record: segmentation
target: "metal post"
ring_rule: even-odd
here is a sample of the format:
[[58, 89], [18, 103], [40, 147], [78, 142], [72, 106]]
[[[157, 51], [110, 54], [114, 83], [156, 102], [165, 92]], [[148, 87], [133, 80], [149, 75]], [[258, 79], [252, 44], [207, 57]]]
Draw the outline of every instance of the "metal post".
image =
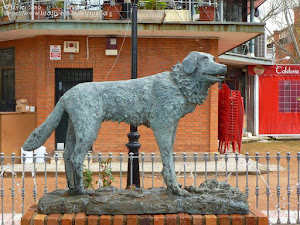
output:
[[224, 160], [225, 158], [225, 180], [227, 183], [228, 174], [228, 170], [227, 172], [228, 167], [227, 169], [228, 165], [228, 153], [225, 153]]
[[12, 225], [14, 225], [14, 212], [15, 214], [14, 209], [15, 196], [14, 181], [14, 175], [15, 177], [14, 169], [15, 157], [15, 153], [11, 153], [11, 157], [12, 169], [12, 185], [11, 189], [12, 203]]
[[249, 168], [248, 170], [249, 166], [249, 154], [248, 152], [245, 154], [246, 156], [245, 160], [246, 158], [246, 182], [245, 193], [248, 199], [249, 195], [249, 189], [248, 178]]
[[183, 153], [183, 159], [184, 165], [183, 163], [184, 167], [184, 188], [186, 185], [186, 153]]
[[281, 192], [280, 183], [280, 171], [279, 173], [280, 169], [280, 152], [277, 152], [277, 158], [276, 156], [277, 160], [277, 213], [278, 215], [277, 220], [277, 224], [280, 224], [281, 223], [280, 218], [280, 190]]
[[197, 186], [196, 181], [197, 183], [196, 179], [197, 181], [197, 153], [194, 153], [194, 185], [192, 186], [196, 187]]
[[151, 153], [151, 163], [152, 167], [151, 165], [151, 170], [152, 184], [152, 189], [154, 186], [154, 153]]
[[[103, 187], [101, 172], [102, 168], [101, 170], [101, 161], [102, 153], [98, 153], [98, 164], [99, 170], [98, 168], [99, 175], [99, 179], [98, 177], [99, 181], [98, 184], [98, 188], [100, 188], [101, 183]], [[120, 176], [120, 183], [122, 179]]]
[[[132, 185], [134, 185], [139, 190], [140, 186], [139, 163], [138, 152], [141, 145], [138, 141], [138, 140], [140, 136], [138, 132], [137, 131], [137, 127], [130, 125], [130, 133], [127, 135], [129, 139], [129, 142], [125, 145], [127, 146], [129, 150], [129, 154], [133, 152], [134, 158], [132, 170], [133, 169], [132, 173], [130, 169], [130, 165], [128, 162], [127, 188], [130, 184], [131, 179], [133, 181]], [[131, 21], [132, 25], [131, 29], [132, 29], [131, 55], [131, 79], [136, 79], [137, 77], [137, 6], [138, 0], [132, 0], [132, 19]], [[134, 177], [130, 177], [131, 173], [133, 176]]]
[[267, 199], [267, 214], [268, 218], [270, 218], [269, 215], [270, 217], [269, 212], [269, 207], [270, 209], [269, 205], [270, 195], [270, 190], [269, 183], [270, 185], [269, 174], [269, 169], [270, 153], [268, 152], [266, 153], [267, 167], [267, 185], [266, 189]]
[[36, 155], [38, 154], [34, 153], [33, 154], [33, 176], [34, 182], [33, 193], [34, 203], [36, 203], [37, 197], [37, 191], [36, 176]]
[[300, 217], [299, 213], [300, 209], [300, 202], [299, 204], [300, 197], [299, 199], [300, 193], [300, 168], [299, 164], [300, 160], [300, 152], [297, 152], [297, 223], [300, 223]]
[[134, 186], [133, 185], [133, 173], [132, 175], [133, 171], [133, 154], [131, 151], [129, 154], [130, 167], [130, 171], [129, 169], [130, 173], [130, 177], [129, 175], [130, 179], [130, 187]]
[[90, 166], [91, 156], [91, 152], [88, 152], [87, 155], [88, 166], [88, 170], [90, 170]]
[[288, 205], [288, 215], [287, 224], [288, 224], [292, 223], [290, 221], [290, 196], [291, 192], [290, 187], [290, 152], [285, 153], [287, 154], [288, 175], [287, 178], [287, 189]]
[[236, 168], [236, 188], [239, 188], [238, 183], [238, 164], [239, 156], [238, 155], [240, 154], [236, 153], [235, 154]]
[[58, 188], [57, 184], [58, 174], [58, 153], [56, 153], [58, 152], [54, 153], [55, 161], [55, 190], [59, 189]]
[[[250, 0], [250, 22], [253, 23], [254, 21], [254, 0]], [[254, 55], [254, 39], [251, 39], [250, 42], [250, 52], [253, 57]]]
[[24, 215], [24, 210], [25, 194], [25, 166], [26, 156], [25, 158], [26, 154], [24, 152], [22, 155], [22, 159], [21, 159], [23, 163], [22, 176], [22, 215]]
[[217, 171], [218, 165], [217, 167], [218, 157], [218, 153], [214, 153], [215, 167], [215, 178], [217, 181]]
[[1, 209], [2, 219], [1, 225], [4, 225], [4, 183], [3, 176], [4, 170], [3, 172], [4, 157], [4, 153], [0, 153], [1, 169], [1, 207], [2, 205]]
[[259, 77], [260, 76], [256, 75], [254, 77], [254, 135], [259, 135]]
[[204, 153], [205, 169], [205, 182], [207, 179], [207, 164], [208, 158], [207, 160], [208, 153]]
[[256, 189], [255, 187], [256, 193], [255, 192], [256, 196], [256, 209], [258, 209], [259, 192], [259, 186], [258, 181], [259, 171], [258, 167], [259, 159], [259, 153], [257, 152], [255, 153], [256, 167]]
[[31, 20], [34, 20], [34, 0], [32, 0], [31, 3]]
[[123, 157], [123, 153], [119, 153], [120, 168], [120, 189], [122, 189], [122, 165]]
[[188, 5], [189, 3], [189, 11], [190, 21], [193, 21], [193, 17], [192, 8], [192, 2], [193, 1], [189, 0]]
[[144, 157], [145, 153], [141, 153], [142, 167], [142, 188], [144, 188]]
[[62, 17], [65, 21], [66, 19], [67, 5], [67, 0], [64, 0], [64, 4], [63, 13], [63, 17]]
[[220, 9], [219, 7], [220, 15], [220, 22], [223, 22], [224, 18], [223, 14], [224, 15], [223, 13], [225, 11], [223, 9], [223, 5], [224, 1], [222, 0], [220, 0], [220, 6], [219, 4]]
[[47, 158], [48, 154], [46, 153], [44, 153], [44, 158], [45, 172], [45, 183], [44, 190], [44, 194], [47, 194], [47, 190], [48, 192], [47, 187]]

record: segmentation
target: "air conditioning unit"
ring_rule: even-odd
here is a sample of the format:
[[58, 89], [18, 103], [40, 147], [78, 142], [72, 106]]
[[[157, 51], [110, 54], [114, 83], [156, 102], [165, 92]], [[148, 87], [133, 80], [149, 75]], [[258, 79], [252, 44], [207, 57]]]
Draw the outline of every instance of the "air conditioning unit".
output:
[[79, 53], [79, 41], [64, 41], [64, 52], [67, 53]]

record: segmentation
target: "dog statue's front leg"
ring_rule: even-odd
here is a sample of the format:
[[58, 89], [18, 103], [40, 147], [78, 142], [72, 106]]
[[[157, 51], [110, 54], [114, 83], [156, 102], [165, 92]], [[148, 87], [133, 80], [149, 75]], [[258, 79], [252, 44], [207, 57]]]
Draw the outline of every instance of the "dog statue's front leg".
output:
[[163, 177], [168, 189], [172, 191], [173, 194], [183, 195], [184, 196], [188, 195], [188, 192], [185, 190], [180, 188], [177, 182], [177, 180], [174, 169], [173, 157], [172, 153], [173, 151], [173, 147], [174, 139], [173, 135], [176, 135], [176, 126], [171, 126], [171, 124], [168, 128], [160, 129], [153, 129], [154, 134], [159, 147], [162, 161], [163, 165]]

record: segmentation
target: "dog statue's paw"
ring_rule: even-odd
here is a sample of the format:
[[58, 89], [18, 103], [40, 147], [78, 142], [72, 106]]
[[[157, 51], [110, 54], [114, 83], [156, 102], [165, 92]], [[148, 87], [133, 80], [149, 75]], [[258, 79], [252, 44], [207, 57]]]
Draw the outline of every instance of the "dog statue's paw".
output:
[[67, 195], [72, 196], [76, 195], [75, 194], [75, 190], [73, 189], [68, 189], [67, 191]]
[[79, 190], [75, 191], [75, 195], [93, 195], [95, 192], [92, 190], [80, 189], [82, 190]]
[[179, 188], [177, 188], [174, 190], [172, 190], [173, 194], [183, 196], [189, 196], [190, 194], [187, 190], [183, 189], [182, 189], [178, 187]]

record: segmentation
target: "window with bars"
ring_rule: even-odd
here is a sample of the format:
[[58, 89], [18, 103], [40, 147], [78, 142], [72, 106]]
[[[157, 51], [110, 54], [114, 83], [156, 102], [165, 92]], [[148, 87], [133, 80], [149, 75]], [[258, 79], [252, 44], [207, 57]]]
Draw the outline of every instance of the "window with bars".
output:
[[279, 81], [279, 112], [293, 113], [297, 113], [300, 112], [300, 81]]
[[0, 111], [15, 111], [15, 58], [15, 52], [14, 48], [9, 48], [7, 49], [0, 49]]

